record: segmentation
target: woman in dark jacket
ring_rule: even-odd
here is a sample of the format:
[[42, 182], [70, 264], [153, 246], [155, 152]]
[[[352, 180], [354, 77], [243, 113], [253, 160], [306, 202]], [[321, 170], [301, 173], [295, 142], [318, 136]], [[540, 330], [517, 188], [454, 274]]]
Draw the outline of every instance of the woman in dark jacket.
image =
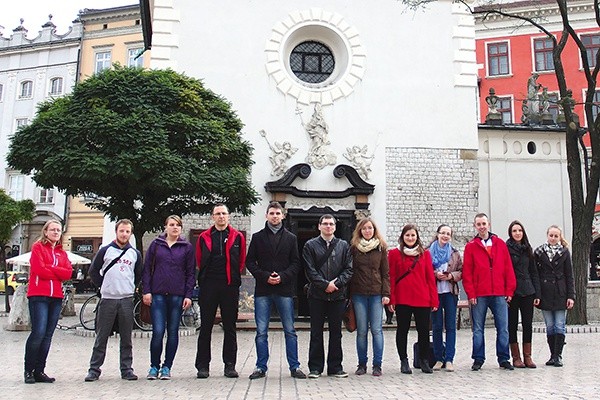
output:
[[[165, 224], [165, 233], [156, 238], [150, 245], [147, 251], [142, 278], [143, 286], [143, 299], [144, 303], [151, 306], [151, 313], [153, 328], [150, 346], [151, 364], [147, 377], [148, 380], [162, 379], [167, 380], [171, 378], [171, 369], [178, 345], [179, 336], [178, 332], [182, 311], [190, 307], [192, 303], [192, 296], [195, 283], [195, 267], [193, 245], [181, 236], [182, 221], [179, 216], [172, 215], [167, 218]], [[161, 357], [165, 327], [167, 331], [167, 337], [164, 361], [161, 368]]]
[[358, 367], [356, 371], [356, 375], [365, 375], [367, 368], [367, 355], [368, 341], [367, 334], [370, 326], [373, 344], [373, 351], [372, 374], [377, 377], [382, 375], [383, 336], [382, 323], [383, 307], [389, 303], [390, 291], [389, 270], [387, 256], [387, 246], [372, 218], [364, 218], [358, 222], [352, 237], [350, 250], [353, 258], [353, 275], [349, 285], [349, 289], [356, 317], [357, 327], [357, 334], [356, 343], [358, 358]]
[[537, 248], [534, 253], [535, 261], [540, 283], [541, 293], [539, 306], [542, 311], [546, 326], [547, 339], [551, 356], [545, 365], [563, 366], [562, 359], [562, 352], [565, 340], [565, 332], [566, 310], [574, 307], [575, 293], [572, 264], [570, 254], [567, 248], [568, 244], [563, 238], [562, 231], [557, 225], [551, 225], [547, 231], [547, 242]]
[[[513, 367], [518, 368], [537, 368], [531, 357], [532, 325], [534, 305], [539, 305], [540, 292], [539, 277], [536, 270], [533, 256], [533, 252], [523, 225], [518, 221], [512, 221], [508, 228], [509, 238], [506, 242], [509, 251], [517, 282], [517, 287], [509, 305], [509, 340], [513, 361]], [[517, 334], [519, 318], [519, 311], [521, 315], [523, 351], [523, 360], [521, 360]]]

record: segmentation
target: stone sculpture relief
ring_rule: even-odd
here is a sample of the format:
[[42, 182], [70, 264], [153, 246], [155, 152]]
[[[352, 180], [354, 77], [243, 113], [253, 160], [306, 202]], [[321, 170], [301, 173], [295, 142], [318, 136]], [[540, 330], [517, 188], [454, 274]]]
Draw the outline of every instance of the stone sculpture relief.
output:
[[[306, 161], [309, 165], [316, 169], [322, 169], [328, 165], [335, 165], [337, 160], [336, 156], [329, 148], [330, 143], [328, 128], [323, 116], [320, 103], [315, 103], [314, 111], [309, 122], [305, 124], [301, 118], [302, 124], [308, 135], [310, 140], [310, 144]], [[301, 112], [298, 112], [300, 116], [301, 117]]]
[[260, 130], [259, 132], [261, 136], [265, 139], [272, 153], [269, 157], [272, 167], [271, 176], [279, 176], [283, 175], [288, 168], [287, 162], [296, 152], [299, 148], [292, 147], [291, 143], [287, 141], [282, 143], [275, 141], [274, 146], [268, 141], [267, 134], [264, 130]]
[[343, 155], [357, 171], [361, 177], [367, 180], [371, 171], [371, 165], [374, 158], [374, 154], [368, 155], [368, 145], [360, 146], [356, 145], [351, 147], [347, 147], [346, 151]]

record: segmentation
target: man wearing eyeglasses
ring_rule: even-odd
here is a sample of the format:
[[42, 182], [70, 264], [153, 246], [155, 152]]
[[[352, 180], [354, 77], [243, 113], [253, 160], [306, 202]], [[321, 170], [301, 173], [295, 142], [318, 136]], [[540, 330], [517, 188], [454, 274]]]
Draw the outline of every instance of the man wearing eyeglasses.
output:
[[325, 321], [327, 318], [329, 331], [329, 340], [327, 360], [327, 375], [339, 378], [349, 377], [342, 367], [342, 318], [345, 310], [346, 294], [346, 287], [352, 275], [352, 261], [349, 244], [345, 241], [335, 237], [336, 221], [332, 215], [326, 214], [319, 219], [319, 227], [320, 235], [307, 241], [303, 249], [303, 257], [307, 277], [309, 281], [308, 298], [311, 322], [310, 331], [309, 356], [308, 364], [310, 372], [308, 377], [314, 379], [319, 378], [324, 371], [325, 359], [323, 334]]
[[246, 250], [246, 245], [244, 236], [230, 225], [228, 208], [222, 204], [216, 204], [212, 211], [213, 226], [200, 234], [196, 246], [196, 259], [198, 268], [199, 302], [201, 318], [201, 325], [198, 337], [195, 366], [197, 370], [197, 378], [204, 379], [209, 377], [209, 367], [211, 359], [211, 338], [217, 307], [220, 309], [224, 334], [222, 355], [224, 364], [224, 376], [236, 379], [239, 375], [235, 368], [237, 353], [236, 322], [238, 317], [239, 289], [241, 282], [241, 272], [245, 264]]

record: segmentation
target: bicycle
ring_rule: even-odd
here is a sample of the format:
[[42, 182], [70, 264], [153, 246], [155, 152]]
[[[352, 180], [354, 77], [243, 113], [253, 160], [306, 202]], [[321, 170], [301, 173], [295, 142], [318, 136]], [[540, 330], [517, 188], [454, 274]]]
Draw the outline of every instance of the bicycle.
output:
[[[183, 327], [199, 329], [200, 323], [200, 311], [198, 301], [197, 290], [194, 290], [194, 293], [192, 297], [192, 305], [188, 309], [183, 311], [182, 313], [180, 322]], [[134, 307], [134, 322], [138, 328], [144, 331], [152, 331], [152, 323], [146, 323], [140, 320], [140, 312], [142, 301], [141, 296], [137, 295]]]
[[85, 301], [82, 306], [80, 310], [80, 321], [83, 328], [87, 330], [95, 330], [96, 320], [96, 315], [97, 309], [100, 299], [100, 294], [94, 294]]

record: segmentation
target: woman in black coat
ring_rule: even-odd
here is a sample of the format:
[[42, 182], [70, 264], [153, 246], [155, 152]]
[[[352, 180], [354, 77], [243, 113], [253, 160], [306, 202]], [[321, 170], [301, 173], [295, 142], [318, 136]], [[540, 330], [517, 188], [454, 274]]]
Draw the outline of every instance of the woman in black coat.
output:
[[562, 354], [565, 338], [566, 311], [574, 306], [575, 293], [572, 264], [567, 242], [563, 238], [562, 231], [557, 225], [551, 225], [547, 231], [547, 242], [537, 248], [534, 253], [535, 261], [539, 277], [541, 291], [540, 306], [545, 320], [548, 344], [552, 356], [545, 365], [563, 366], [562, 359]]
[[[513, 361], [513, 367], [518, 368], [537, 368], [531, 357], [532, 349], [532, 325], [534, 305], [540, 305], [540, 290], [539, 277], [534, 263], [533, 252], [523, 225], [518, 221], [512, 221], [508, 228], [509, 238], [506, 242], [509, 251], [517, 282], [517, 287], [509, 305], [509, 340]], [[520, 351], [517, 336], [519, 313], [521, 314], [523, 353], [523, 360], [521, 360]]]

